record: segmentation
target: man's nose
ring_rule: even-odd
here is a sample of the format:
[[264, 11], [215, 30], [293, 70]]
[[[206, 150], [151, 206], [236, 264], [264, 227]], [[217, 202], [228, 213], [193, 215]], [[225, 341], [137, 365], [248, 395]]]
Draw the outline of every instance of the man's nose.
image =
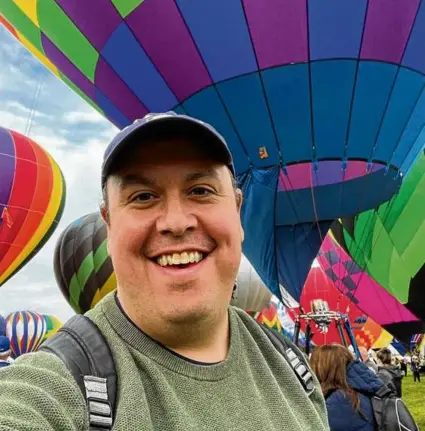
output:
[[163, 234], [171, 234], [175, 236], [180, 236], [189, 230], [193, 230], [197, 225], [197, 219], [190, 211], [187, 205], [184, 204], [180, 198], [168, 199], [164, 204], [162, 213], [157, 220], [157, 231]]

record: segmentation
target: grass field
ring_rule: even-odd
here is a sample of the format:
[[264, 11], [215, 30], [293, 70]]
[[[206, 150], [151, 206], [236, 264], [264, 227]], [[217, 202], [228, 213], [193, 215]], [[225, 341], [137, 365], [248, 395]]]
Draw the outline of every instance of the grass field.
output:
[[421, 383], [414, 383], [412, 374], [409, 369], [408, 376], [403, 379], [402, 387], [403, 393], [403, 399], [409, 409], [421, 431], [425, 431], [425, 376], [423, 373], [421, 376]]

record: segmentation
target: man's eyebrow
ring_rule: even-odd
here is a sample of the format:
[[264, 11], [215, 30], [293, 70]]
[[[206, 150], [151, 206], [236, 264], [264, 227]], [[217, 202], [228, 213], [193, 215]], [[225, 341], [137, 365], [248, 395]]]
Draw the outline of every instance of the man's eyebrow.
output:
[[208, 178], [216, 179], [217, 180], [219, 179], [219, 175], [216, 169], [212, 168], [207, 168], [200, 170], [191, 173], [186, 176], [185, 179], [186, 182], [190, 182]]
[[[127, 174], [117, 178], [120, 189], [124, 189], [133, 185], [138, 185], [151, 187], [155, 187], [158, 185], [157, 182], [140, 174]], [[199, 170], [190, 173], [185, 176], [185, 182], [191, 182], [199, 180], [208, 178], [219, 179], [219, 175], [216, 169], [210, 168], [207, 168]]]
[[122, 176], [118, 179], [120, 189], [123, 189], [132, 185], [138, 185], [147, 186], [151, 187], [156, 186], [156, 182], [151, 179], [150, 179], [139, 174], [130, 174]]

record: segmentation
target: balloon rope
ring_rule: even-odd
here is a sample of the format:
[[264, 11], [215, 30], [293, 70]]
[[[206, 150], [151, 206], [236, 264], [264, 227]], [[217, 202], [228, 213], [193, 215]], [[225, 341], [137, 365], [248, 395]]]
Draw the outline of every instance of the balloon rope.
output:
[[36, 90], [32, 101], [32, 105], [30, 110], [28, 116], [26, 127], [24, 134], [25, 136], [29, 137], [32, 128], [34, 117], [35, 117], [36, 109], [44, 79], [44, 73], [40, 73], [37, 84]]

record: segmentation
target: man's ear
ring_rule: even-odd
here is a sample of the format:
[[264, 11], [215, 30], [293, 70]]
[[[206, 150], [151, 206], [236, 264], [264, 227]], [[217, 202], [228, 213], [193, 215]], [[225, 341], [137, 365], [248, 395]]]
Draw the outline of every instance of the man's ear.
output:
[[[236, 199], [237, 209], [240, 216], [241, 213], [241, 209], [243, 201], [243, 194], [241, 190], [241, 189], [238, 188], [236, 191]], [[240, 226], [240, 230], [242, 242], [244, 241], [244, 230], [241, 222]]]
[[100, 206], [100, 212], [101, 216], [107, 227], [109, 227], [110, 221], [109, 216], [109, 212], [104, 202]]
[[[100, 213], [103, 220], [106, 226], [107, 231], [108, 233], [110, 223], [109, 212], [107, 208], [105, 203], [102, 203], [100, 206]], [[110, 255], [109, 250], [109, 243], [107, 240], [106, 245], [108, 255]]]
[[243, 195], [242, 190], [238, 188], [235, 193], [236, 197], [237, 211], [238, 209], [239, 214], [240, 214], [243, 201]]

